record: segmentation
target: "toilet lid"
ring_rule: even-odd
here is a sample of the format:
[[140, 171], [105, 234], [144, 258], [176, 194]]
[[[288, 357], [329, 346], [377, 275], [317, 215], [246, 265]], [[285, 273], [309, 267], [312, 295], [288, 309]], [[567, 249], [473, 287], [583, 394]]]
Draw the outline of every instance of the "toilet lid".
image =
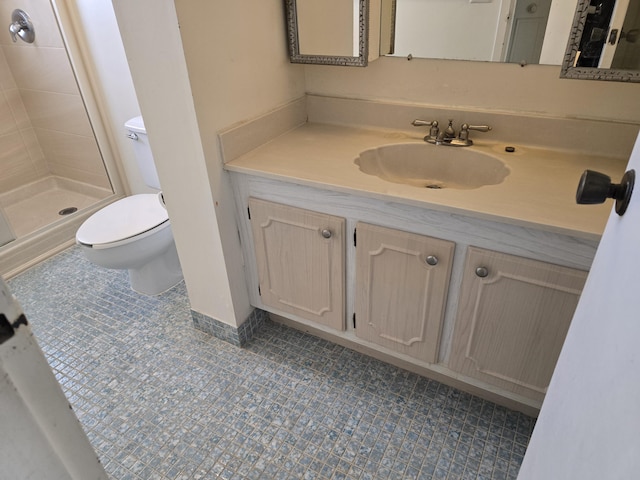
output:
[[77, 231], [76, 240], [80, 243], [87, 245], [97, 245], [118, 242], [136, 236], [153, 229], [169, 221], [166, 209], [162, 205], [157, 194], [138, 194], [121, 199], [107, 206], [95, 213], [86, 220]]

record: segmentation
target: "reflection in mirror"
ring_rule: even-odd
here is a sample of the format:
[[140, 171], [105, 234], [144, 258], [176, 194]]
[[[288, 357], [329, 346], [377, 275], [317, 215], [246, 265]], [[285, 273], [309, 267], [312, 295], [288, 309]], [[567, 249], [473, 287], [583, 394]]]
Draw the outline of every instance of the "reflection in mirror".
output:
[[295, 63], [362, 66], [367, 66], [368, 10], [368, 0], [353, 0], [349, 1], [341, 0], [286, 0], [287, 21], [290, 62]]
[[[407, 57], [508, 62], [527, 64], [551, 64], [560, 65], [568, 36], [575, 5], [565, 0], [383, 0], [383, 19], [385, 10], [393, 11], [391, 29], [388, 23], [383, 23], [381, 34], [381, 53]], [[392, 39], [393, 49], [389, 50], [383, 43], [389, 41], [389, 31], [394, 31]]]
[[634, 82], [640, 82], [640, 0], [579, 0], [561, 72], [561, 78], [568, 78]]

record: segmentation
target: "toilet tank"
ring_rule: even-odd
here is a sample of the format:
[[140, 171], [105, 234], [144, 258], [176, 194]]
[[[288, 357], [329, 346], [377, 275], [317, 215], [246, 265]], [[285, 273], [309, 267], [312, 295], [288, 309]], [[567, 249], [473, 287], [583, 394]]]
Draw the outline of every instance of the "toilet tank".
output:
[[142, 175], [144, 181], [147, 186], [160, 190], [161, 188], [156, 169], [143, 120], [140, 115], [129, 120], [125, 123], [125, 127], [128, 131], [128, 137], [132, 139], [136, 159], [138, 168]]

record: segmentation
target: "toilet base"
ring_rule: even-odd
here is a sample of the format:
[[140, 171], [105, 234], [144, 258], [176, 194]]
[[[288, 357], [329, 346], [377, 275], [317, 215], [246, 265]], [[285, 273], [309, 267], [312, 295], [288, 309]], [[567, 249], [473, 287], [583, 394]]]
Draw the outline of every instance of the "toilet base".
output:
[[165, 292], [183, 280], [183, 276], [176, 248], [173, 242], [168, 251], [151, 261], [136, 269], [129, 269], [130, 286], [135, 292], [146, 295], [158, 295]]

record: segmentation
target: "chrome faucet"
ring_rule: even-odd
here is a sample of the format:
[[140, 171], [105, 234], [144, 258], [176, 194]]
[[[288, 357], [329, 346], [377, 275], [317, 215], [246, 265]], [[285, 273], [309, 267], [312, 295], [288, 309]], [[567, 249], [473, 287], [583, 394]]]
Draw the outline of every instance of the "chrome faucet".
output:
[[456, 146], [469, 146], [473, 145], [473, 141], [469, 137], [469, 130], [473, 130], [483, 132], [487, 132], [493, 129], [487, 125], [470, 125], [466, 123], [462, 123], [460, 131], [457, 136], [453, 124], [453, 120], [448, 120], [448, 125], [446, 129], [441, 131], [438, 125], [438, 121], [426, 121], [417, 119], [412, 122], [412, 126], [430, 126], [430, 130], [428, 135], [424, 137], [424, 141], [437, 145]]
[[430, 143], [436, 143], [436, 140], [439, 134], [439, 125], [437, 120], [431, 122], [423, 120], [415, 119], [412, 123], [413, 126], [430, 126], [429, 134], [424, 137], [424, 141]]

